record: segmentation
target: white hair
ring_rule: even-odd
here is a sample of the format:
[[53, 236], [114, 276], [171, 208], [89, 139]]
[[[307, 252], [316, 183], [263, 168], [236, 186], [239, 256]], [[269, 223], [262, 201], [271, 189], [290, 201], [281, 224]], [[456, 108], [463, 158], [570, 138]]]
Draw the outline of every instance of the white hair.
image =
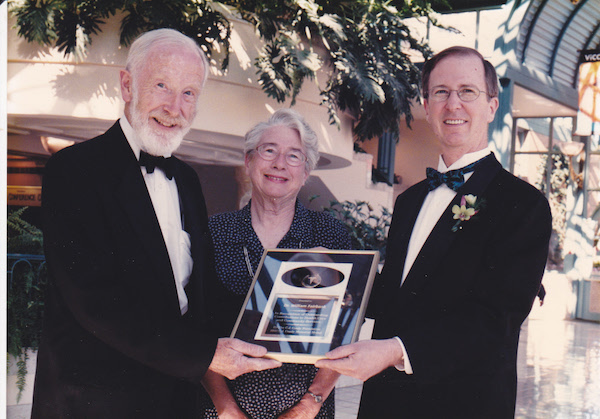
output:
[[304, 119], [303, 116], [294, 110], [288, 108], [284, 108], [277, 111], [265, 122], [258, 123], [246, 133], [244, 149], [245, 155], [253, 153], [261, 139], [264, 132], [270, 128], [278, 126], [283, 126], [294, 130], [298, 132], [302, 146], [305, 150], [307, 158], [306, 164], [306, 168], [309, 172], [315, 168], [318, 162], [320, 155], [318, 149], [318, 139], [317, 135]]
[[209, 74], [209, 61], [201, 47], [191, 38], [173, 29], [163, 28], [146, 32], [137, 38], [130, 47], [125, 67], [132, 75], [136, 74], [145, 63], [150, 52], [156, 47], [163, 46], [167, 46], [174, 49], [185, 49], [196, 54], [201, 60], [203, 65], [204, 77], [202, 83], [205, 84]]

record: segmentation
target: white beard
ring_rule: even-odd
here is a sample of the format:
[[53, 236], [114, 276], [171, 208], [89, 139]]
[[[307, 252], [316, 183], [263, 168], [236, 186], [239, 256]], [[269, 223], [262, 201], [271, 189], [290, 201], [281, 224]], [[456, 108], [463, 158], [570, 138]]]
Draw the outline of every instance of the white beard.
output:
[[169, 120], [174, 123], [177, 123], [181, 128], [177, 131], [171, 134], [165, 134], [154, 131], [150, 125], [149, 120], [152, 116], [141, 114], [138, 109], [138, 95], [134, 90], [131, 111], [131, 126], [133, 127], [139, 142], [141, 149], [152, 155], [169, 157], [180, 145], [185, 135], [189, 132], [191, 125], [181, 116], [173, 120], [173, 119], [167, 116], [161, 116], [160, 120], [165, 121]]

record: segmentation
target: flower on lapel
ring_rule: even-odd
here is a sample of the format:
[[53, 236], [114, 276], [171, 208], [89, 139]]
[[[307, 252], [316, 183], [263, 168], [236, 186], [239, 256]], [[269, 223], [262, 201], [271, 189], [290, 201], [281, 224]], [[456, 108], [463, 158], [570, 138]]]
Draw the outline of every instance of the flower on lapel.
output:
[[484, 199], [478, 200], [477, 196], [470, 194], [461, 197], [460, 205], [455, 205], [452, 207], [453, 217], [457, 221], [452, 228], [452, 232], [456, 232], [458, 229], [462, 228], [461, 225], [462, 222], [467, 221], [474, 217], [479, 211], [484, 202]]

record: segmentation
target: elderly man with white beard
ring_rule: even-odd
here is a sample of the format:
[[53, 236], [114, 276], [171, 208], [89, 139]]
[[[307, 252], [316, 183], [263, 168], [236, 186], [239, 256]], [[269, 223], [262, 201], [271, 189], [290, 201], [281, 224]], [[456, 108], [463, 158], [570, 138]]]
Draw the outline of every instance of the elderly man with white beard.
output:
[[196, 394], [207, 369], [232, 379], [247, 372], [281, 366], [278, 361], [261, 359], [267, 349], [234, 339], [218, 338], [211, 329], [214, 313], [209, 298], [217, 285], [211, 256], [212, 248], [208, 232], [206, 207], [198, 177], [191, 167], [172, 156], [191, 126], [197, 111], [198, 99], [208, 75], [208, 60], [193, 40], [170, 28], [146, 32], [132, 44], [125, 68], [120, 75], [122, 97], [125, 103], [124, 116], [103, 135], [68, 148], [54, 155], [47, 164], [43, 184], [43, 231], [49, 277], [44, 325], [38, 358], [32, 418], [189, 418], [196, 414]]

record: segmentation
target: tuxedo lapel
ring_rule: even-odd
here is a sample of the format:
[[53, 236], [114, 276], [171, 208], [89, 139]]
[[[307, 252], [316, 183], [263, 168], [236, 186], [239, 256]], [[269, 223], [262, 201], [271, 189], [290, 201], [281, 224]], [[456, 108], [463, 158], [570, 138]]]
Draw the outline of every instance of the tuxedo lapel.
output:
[[[128, 220], [153, 266], [156, 273], [155, 277], [161, 279], [164, 291], [173, 295], [172, 301], [177, 302], [176, 288], [172, 286], [174, 278], [168, 253], [156, 214], [137, 160], [118, 124], [114, 125], [112, 129], [107, 132], [111, 137], [110, 163], [111, 167], [108, 171], [112, 177], [115, 199], [127, 216]], [[178, 309], [178, 304], [173, 304], [174, 309]]]
[[386, 254], [386, 258], [382, 274], [377, 277], [374, 291], [369, 304], [370, 316], [378, 316], [378, 311], [395, 304], [395, 299], [401, 287], [402, 276], [410, 237], [421, 207], [428, 191], [426, 182], [421, 182], [410, 188], [398, 197], [394, 207], [392, 224], [388, 233]]
[[175, 166], [175, 174], [174, 174], [177, 185], [181, 212], [182, 216], [182, 227], [190, 236], [195, 235], [199, 226], [198, 223], [200, 221], [193, 216], [195, 204], [194, 203], [194, 198], [192, 195], [193, 188], [189, 184], [189, 179], [184, 174], [183, 168], [180, 161], [177, 159]]
[[400, 287], [401, 279], [403, 275], [408, 247], [413, 228], [423, 203], [428, 193], [427, 182], [422, 182], [415, 186], [414, 196], [407, 196], [406, 200], [410, 207], [404, 206], [394, 209], [398, 212], [396, 224], [393, 229], [399, 232], [399, 237], [394, 239], [394, 242], [399, 244], [397, 248], [387, 250], [387, 255], [403, 255], [393, 261], [393, 272], [399, 272], [401, 275], [392, 275], [389, 277], [394, 283], [390, 285], [394, 288]]
[[452, 232], [452, 228], [456, 221], [451, 210], [454, 205], [460, 205], [461, 198], [465, 195], [471, 194], [481, 198], [485, 195], [485, 190], [496, 175], [501, 169], [501, 165], [493, 155], [484, 160], [465, 184], [458, 189], [455, 197], [444, 211], [423, 246], [412, 266], [401, 288], [402, 293], [412, 293], [424, 286], [441, 261], [444, 260], [446, 254], [455, 241], [461, 237], [461, 231]]
[[457, 196], [461, 197], [470, 194], [477, 196], [483, 195], [488, 186], [493, 179], [502, 168], [501, 164], [496, 159], [492, 152], [492, 154], [479, 164], [480, 165], [469, 180], [457, 191]]
[[207, 252], [206, 233], [206, 227], [207, 216], [201, 191], [196, 178], [186, 173], [185, 166], [181, 161], [176, 160], [175, 171], [175, 178], [177, 185], [182, 216], [182, 228], [190, 235], [191, 249], [191, 253], [193, 261], [193, 270], [188, 284], [186, 287], [186, 293], [188, 296], [188, 314], [200, 313], [205, 305], [203, 300], [204, 296], [204, 288], [203, 278], [206, 270], [205, 263], [205, 256]]
[[130, 166], [125, 171], [121, 182], [117, 190], [116, 195], [118, 200], [127, 214], [129, 220], [145, 249], [153, 261], [162, 272], [167, 265], [172, 274], [170, 267], [170, 262], [161, 229], [154, 211], [152, 202], [146, 187], [144, 180], [138, 167], [134, 166]]
[[401, 289], [401, 293], [412, 293], [421, 288], [426, 282], [427, 278], [430, 278], [430, 273], [434, 271], [452, 244], [456, 237], [456, 233], [452, 233], [453, 215], [451, 211], [452, 206], [460, 202], [460, 197], [457, 193], [457, 195], [448, 206], [438, 221], [422, 247], [407, 275]]

